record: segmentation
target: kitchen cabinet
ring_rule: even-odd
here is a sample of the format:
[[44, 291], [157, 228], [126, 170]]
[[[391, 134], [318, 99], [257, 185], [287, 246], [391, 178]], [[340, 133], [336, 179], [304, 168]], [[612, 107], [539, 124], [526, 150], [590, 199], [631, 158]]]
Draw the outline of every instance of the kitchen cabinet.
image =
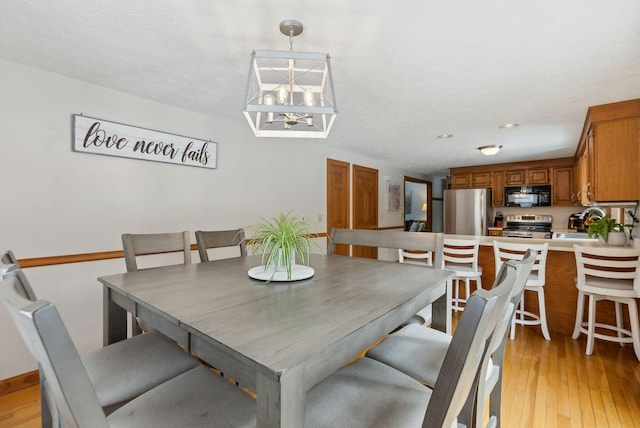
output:
[[532, 185], [540, 185], [549, 184], [549, 168], [534, 168], [527, 170], [527, 183], [525, 184]]
[[591, 107], [589, 109], [576, 155], [579, 170], [578, 176], [580, 180], [579, 192], [582, 205], [604, 202], [633, 201], [640, 200], [640, 187], [637, 180], [640, 175], [640, 99]]
[[492, 175], [492, 206], [504, 206], [504, 171], [499, 172], [494, 172]]
[[572, 167], [566, 167], [564, 168], [552, 168], [552, 180], [551, 184], [552, 192], [552, 205], [575, 205], [573, 178], [574, 171]]
[[451, 174], [451, 187], [454, 189], [465, 189], [471, 187], [471, 174]]
[[472, 173], [472, 187], [477, 188], [488, 188], [492, 187], [491, 174], [490, 172], [484, 172], [480, 173]]
[[505, 172], [505, 186], [523, 185], [527, 184], [526, 183], [526, 177], [524, 168], [517, 170], [509, 170]]

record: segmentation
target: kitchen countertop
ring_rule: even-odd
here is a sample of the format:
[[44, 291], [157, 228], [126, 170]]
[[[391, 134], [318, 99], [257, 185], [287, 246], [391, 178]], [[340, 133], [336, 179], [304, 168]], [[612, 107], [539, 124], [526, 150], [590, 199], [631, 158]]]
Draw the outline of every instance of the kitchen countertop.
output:
[[[500, 242], [505, 242], [529, 244], [540, 244], [549, 243], [549, 250], [573, 252], [573, 245], [576, 244], [593, 247], [606, 247], [598, 241], [582, 239], [542, 239], [522, 238], [491, 236], [476, 236], [464, 235], [446, 234], [445, 237], [455, 239], [472, 239], [479, 238], [480, 244], [482, 246], [492, 246], [494, 240]], [[634, 243], [639, 240], [637, 239], [631, 242]]]

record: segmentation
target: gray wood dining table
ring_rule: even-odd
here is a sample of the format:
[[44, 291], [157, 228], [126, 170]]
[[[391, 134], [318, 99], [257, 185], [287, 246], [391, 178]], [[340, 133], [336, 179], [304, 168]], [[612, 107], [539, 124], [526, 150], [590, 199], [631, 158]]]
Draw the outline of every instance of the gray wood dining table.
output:
[[312, 278], [300, 281], [266, 283], [249, 278], [247, 271], [261, 262], [258, 257], [236, 258], [195, 264], [170, 266], [100, 277], [104, 292], [104, 343], [109, 344], [127, 338], [127, 312], [142, 318], [149, 324], [185, 346], [187, 350], [255, 392], [257, 397], [257, 426], [262, 427], [302, 427], [304, 423], [305, 392], [429, 304], [433, 304], [433, 328], [451, 332], [450, 289], [446, 286], [452, 272], [385, 261], [341, 256], [310, 255], [310, 265], [316, 271]]

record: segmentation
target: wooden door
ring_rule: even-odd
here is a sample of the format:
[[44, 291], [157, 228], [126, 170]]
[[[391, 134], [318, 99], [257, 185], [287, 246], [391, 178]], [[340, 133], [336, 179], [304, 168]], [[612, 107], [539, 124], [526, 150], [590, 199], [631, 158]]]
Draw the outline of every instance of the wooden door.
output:
[[[346, 162], [331, 159], [327, 159], [327, 236], [329, 237], [332, 228], [349, 228], [349, 209], [350, 187], [350, 164]], [[349, 255], [349, 246], [341, 244], [334, 247], [334, 254], [343, 255]]]
[[[377, 229], [378, 207], [378, 170], [356, 165], [353, 165], [353, 185], [352, 208], [353, 206], [352, 225], [352, 229]], [[378, 251], [376, 247], [353, 246], [351, 254], [355, 257], [378, 258]]]

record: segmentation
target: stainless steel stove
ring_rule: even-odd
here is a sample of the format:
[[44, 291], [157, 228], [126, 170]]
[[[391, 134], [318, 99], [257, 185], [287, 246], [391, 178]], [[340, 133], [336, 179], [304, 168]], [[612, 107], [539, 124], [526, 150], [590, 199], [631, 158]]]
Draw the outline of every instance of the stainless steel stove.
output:
[[505, 221], [505, 227], [503, 230], [503, 236], [508, 237], [547, 239], [551, 238], [552, 219], [552, 215], [507, 215]]

